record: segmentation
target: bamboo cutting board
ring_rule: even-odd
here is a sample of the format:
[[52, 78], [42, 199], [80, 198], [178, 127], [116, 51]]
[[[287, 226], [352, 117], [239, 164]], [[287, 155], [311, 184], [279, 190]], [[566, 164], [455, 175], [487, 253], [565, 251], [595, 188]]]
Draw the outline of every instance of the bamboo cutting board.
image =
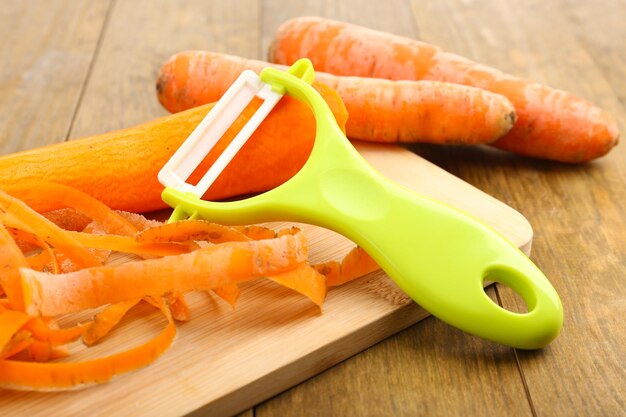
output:
[[[192, 312], [192, 321], [178, 325], [178, 335], [171, 348], [154, 364], [137, 372], [117, 377], [110, 383], [81, 390], [61, 393], [29, 393], [0, 391], [0, 415], [47, 416], [51, 415], [130, 416], [148, 415], [173, 416], [189, 414], [208, 415], [233, 415], [286, 389], [426, 317], [428, 314], [404, 295], [384, 273], [380, 271], [329, 291], [323, 314], [307, 299], [268, 280], [259, 280], [243, 285], [241, 299], [234, 311], [225, 302], [205, 293], [192, 293], [187, 296]], [[516, 211], [414, 154], [399, 147], [357, 143], [358, 149], [375, 168], [402, 185], [462, 209], [493, 227], [528, 254], [533, 231], [525, 218]], [[146, 306], [140, 306], [131, 313], [104, 343], [87, 350], [78, 344], [72, 347], [72, 360], [86, 359], [113, 352], [121, 346], [142, 342], [157, 334], [164, 325], [164, 319]], [[336, 233], [317, 227], [302, 225], [309, 239], [312, 263], [339, 258], [355, 245]], [[74, 321], [89, 317], [85, 315], [67, 318]]]

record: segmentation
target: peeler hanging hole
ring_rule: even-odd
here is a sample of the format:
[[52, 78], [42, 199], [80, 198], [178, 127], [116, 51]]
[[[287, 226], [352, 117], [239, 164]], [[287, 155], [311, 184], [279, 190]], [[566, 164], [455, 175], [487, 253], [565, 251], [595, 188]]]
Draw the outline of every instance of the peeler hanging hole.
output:
[[498, 283], [498, 290], [500, 297], [504, 296], [508, 300], [513, 299], [513, 303], [507, 303], [509, 308], [500, 307], [506, 310], [515, 313], [523, 314], [531, 312], [535, 308], [537, 301], [537, 297], [533, 288], [529, 280], [520, 272], [508, 266], [500, 265], [496, 265], [488, 268], [483, 276], [483, 284], [493, 282]]
[[[502, 299], [506, 299], [506, 310], [515, 313], [523, 314], [528, 312], [528, 306], [522, 296], [510, 287], [502, 283], [489, 280], [485, 280], [487, 284], [492, 283], [497, 284], [497, 294], [498, 300], [501, 304]], [[485, 286], [485, 293], [487, 289]], [[505, 308], [500, 305], [499, 307]]]

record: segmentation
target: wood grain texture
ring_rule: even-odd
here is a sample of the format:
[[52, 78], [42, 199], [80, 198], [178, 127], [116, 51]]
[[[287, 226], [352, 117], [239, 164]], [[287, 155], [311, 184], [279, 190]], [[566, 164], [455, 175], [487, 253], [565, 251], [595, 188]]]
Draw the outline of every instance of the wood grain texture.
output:
[[88, 1], [68, 1], [47, 2], [41, 1], [4, 2], [0, 8], [0, 61], [3, 67], [0, 73], [0, 153], [7, 153], [61, 141], [65, 139], [74, 114], [103, 24], [109, 4], [108, 0]]
[[[583, 166], [571, 166], [527, 160], [494, 154], [481, 155], [476, 152], [427, 150], [429, 158], [482, 189], [515, 207], [528, 217], [536, 232], [532, 257], [552, 281], [563, 300], [565, 311], [565, 324], [561, 337], [542, 352], [519, 352], [521, 368], [527, 384], [530, 400], [539, 416], [598, 415], [621, 415], [625, 410], [626, 378], [626, 334], [624, 326], [626, 282], [623, 275], [626, 262], [626, 212], [622, 206], [625, 200], [626, 154], [623, 144], [605, 158]], [[623, 93], [626, 57], [623, 52], [624, 26], [617, 22], [626, 16], [626, 3], [613, 1], [597, 2], [467, 2], [448, 1], [413, 4], [421, 38], [484, 63], [570, 91], [601, 106], [616, 116], [623, 131], [626, 124]], [[517, 301], [510, 292], [499, 288], [503, 304], [515, 310]], [[432, 19], [432, 15], [449, 14], [450, 19]], [[491, 178], [494, 168], [501, 172]]]
[[182, 50], [208, 48], [213, 50], [245, 55], [256, 52], [258, 48], [258, 23], [257, 2], [250, 0], [240, 0], [224, 2], [197, 0], [181, 2], [174, 0], [116, 0], [113, 4], [110, 21], [103, 35], [100, 50], [96, 58], [93, 72], [86, 89], [82, 105], [78, 112], [71, 137], [76, 138], [135, 125], [167, 113], [156, 99], [155, 87], [157, 75], [161, 66], [171, 55]]
[[[323, 15], [421, 39], [504, 70], [573, 91], [610, 111], [626, 130], [626, 55], [624, 51], [626, 4], [623, 0], [491, 1], [482, 0], [402, 1], [320, 1], [288, 2], [283, 0], [218, 2], [115, 1], [88, 84], [84, 82], [101, 27], [94, 18], [76, 20], [81, 11], [97, 9], [102, 23], [107, 12], [106, 2], [72, 2], [72, 8], [61, 2], [6, 3], [0, 10], [3, 66], [0, 70], [0, 152], [9, 152], [64, 139], [82, 88], [87, 88], [70, 137], [76, 137], [126, 126], [163, 114], [153, 95], [153, 80], [161, 63], [173, 52], [193, 48], [216, 50], [258, 59], [266, 57], [266, 48], [278, 24], [286, 18], [308, 14]], [[601, 416], [624, 415], [626, 391], [626, 332], [621, 321], [626, 312], [624, 270], [626, 263], [626, 152], [622, 143], [606, 157], [581, 167], [521, 158], [490, 148], [411, 146], [413, 151], [519, 210], [536, 228], [532, 258], [546, 273], [562, 296], [566, 317], [564, 333], [548, 348], [540, 352], [514, 352], [466, 335], [430, 318], [256, 407], [255, 415], [478, 415]], [[34, 66], [32, 61], [60, 50], [80, 51], [80, 64], [71, 68], [49, 58]], [[499, 297], [507, 308], [517, 309], [515, 296], [498, 287]], [[19, 78], [33, 69], [40, 81], [31, 85]], [[48, 112], [39, 111], [42, 101], [55, 102]], [[44, 87], [65, 86], [53, 96]]]

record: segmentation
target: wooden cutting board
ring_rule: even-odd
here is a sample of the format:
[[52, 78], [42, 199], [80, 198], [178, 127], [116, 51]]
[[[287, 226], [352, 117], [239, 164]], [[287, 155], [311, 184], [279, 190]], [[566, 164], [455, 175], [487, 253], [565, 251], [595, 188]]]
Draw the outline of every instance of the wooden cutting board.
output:
[[[29, 393], [0, 391], [0, 415], [27, 415], [31, 417], [55, 415], [130, 416], [148, 415], [173, 416], [189, 414], [208, 415], [230, 415], [246, 409], [322, 371], [428, 316], [426, 312], [404, 295], [384, 273], [379, 271], [330, 291], [322, 313], [307, 299], [268, 280], [260, 280], [242, 285], [242, 296], [235, 311], [223, 301], [205, 293], [192, 293], [187, 296], [192, 312], [192, 321], [178, 325], [178, 334], [172, 347], [154, 364], [131, 374], [123, 375], [106, 384], [76, 391], [57, 393]], [[357, 148], [376, 169], [404, 186], [462, 209], [498, 230], [527, 253], [531, 250], [532, 230], [526, 219], [516, 211], [414, 154], [398, 147], [358, 143]], [[142, 342], [157, 334], [164, 325], [164, 319], [145, 305], [134, 309], [104, 343], [86, 350], [78, 343], [72, 347], [72, 360], [86, 359], [113, 352], [121, 346]], [[309, 239], [312, 263], [341, 257], [355, 245], [336, 233], [317, 227], [302, 225]], [[75, 321], [88, 316], [66, 318]]]

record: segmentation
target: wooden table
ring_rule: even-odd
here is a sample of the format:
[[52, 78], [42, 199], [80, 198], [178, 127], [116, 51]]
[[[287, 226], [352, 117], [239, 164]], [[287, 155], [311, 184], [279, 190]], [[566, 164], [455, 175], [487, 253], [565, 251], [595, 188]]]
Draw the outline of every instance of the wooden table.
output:
[[[573, 92], [615, 114], [623, 131], [626, 127], [626, 25], [626, 3], [622, 0], [538, 2], [454, 0], [432, 1], [264, 1], [86, 0], [5, 2], [0, 9], [0, 153], [7, 153], [133, 125], [166, 114], [155, 99], [154, 82], [160, 65], [174, 52], [186, 49], [204, 49], [261, 59], [279, 22], [297, 15], [323, 15], [425, 40], [478, 61]], [[625, 277], [626, 261], [626, 150], [622, 145], [600, 160], [579, 167], [529, 159], [480, 148], [415, 146], [410, 149], [515, 208], [529, 219], [535, 230], [532, 258], [552, 280], [565, 306], [565, 324], [561, 336], [543, 351], [517, 351], [472, 337], [430, 318], [244, 413], [249, 416], [415, 415], [508, 415], [517, 416], [624, 415], [626, 387]], [[495, 293], [505, 307], [514, 308], [517, 302], [513, 293], [499, 287]]]

